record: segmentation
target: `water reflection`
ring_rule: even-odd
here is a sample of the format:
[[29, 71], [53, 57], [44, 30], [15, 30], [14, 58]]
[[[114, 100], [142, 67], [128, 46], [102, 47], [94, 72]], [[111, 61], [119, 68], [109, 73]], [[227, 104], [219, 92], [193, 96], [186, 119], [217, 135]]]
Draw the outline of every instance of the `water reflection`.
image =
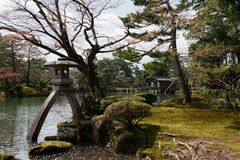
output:
[[[17, 155], [16, 158], [23, 159], [28, 159], [27, 157], [28, 145], [26, 139], [27, 132], [30, 127], [33, 120], [36, 115], [39, 108], [44, 101], [46, 97], [37, 98], [32, 97], [30, 98], [12, 98], [0, 99], [0, 153], [13, 153]], [[65, 97], [59, 97], [54, 105], [50, 111], [49, 115], [48, 115], [40, 133], [38, 141], [42, 141], [46, 135], [56, 135], [56, 124], [63, 121], [69, 120], [71, 117], [71, 112], [70, 105], [66, 101]]]

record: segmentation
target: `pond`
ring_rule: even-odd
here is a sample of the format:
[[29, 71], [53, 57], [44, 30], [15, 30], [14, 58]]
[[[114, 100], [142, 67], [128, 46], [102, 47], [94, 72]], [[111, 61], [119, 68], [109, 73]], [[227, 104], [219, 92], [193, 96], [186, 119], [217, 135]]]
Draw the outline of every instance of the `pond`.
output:
[[[9, 153], [16, 154], [16, 159], [27, 160], [28, 158], [28, 144], [26, 140], [27, 132], [30, 127], [32, 122], [36, 115], [38, 110], [46, 98], [47, 97], [29, 97], [25, 98], [4, 98], [0, 99], [0, 153]], [[71, 109], [69, 104], [64, 97], [59, 97], [50, 111], [44, 123], [38, 139], [39, 142], [44, 140], [45, 137], [51, 135], [56, 135], [57, 129], [57, 123], [65, 121], [69, 121], [71, 118]], [[158, 102], [164, 99], [169, 96], [158, 96]], [[170, 95], [171, 98], [173, 95]]]
[[[16, 154], [16, 159], [27, 160], [28, 158], [28, 144], [26, 140], [27, 132], [30, 127], [32, 122], [36, 115], [39, 108], [44, 101], [46, 97], [30, 97], [26, 98], [6, 98], [0, 99], [0, 153], [7, 153]], [[50, 111], [43, 126], [39, 136], [38, 141], [43, 141], [44, 137], [48, 135], [56, 135], [57, 129], [57, 123], [69, 120], [71, 116], [71, 112], [70, 105], [66, 101], [64, 97], [59, 97], [58, 99]]]

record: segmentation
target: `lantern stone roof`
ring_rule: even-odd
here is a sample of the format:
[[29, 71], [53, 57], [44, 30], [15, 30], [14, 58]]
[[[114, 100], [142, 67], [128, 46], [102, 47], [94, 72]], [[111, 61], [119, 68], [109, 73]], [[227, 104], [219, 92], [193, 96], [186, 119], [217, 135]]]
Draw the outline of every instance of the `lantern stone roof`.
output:
[[75, 67], [79, 65], [75, 62], [66, 60], [67, 59], [58, 59], [57, 61], [45, 62], [47, 63], [43, 64], [43, 66], [51, 68], [62, 67]]

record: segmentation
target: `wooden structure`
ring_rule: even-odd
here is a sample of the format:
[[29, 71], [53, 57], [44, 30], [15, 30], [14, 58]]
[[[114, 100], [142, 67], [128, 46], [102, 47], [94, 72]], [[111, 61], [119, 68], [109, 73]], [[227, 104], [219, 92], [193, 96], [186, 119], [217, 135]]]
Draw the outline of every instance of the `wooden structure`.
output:
[[170, 78], [166, 77], [157, 77], [150, 81], [149, 82], [150, 87], [151, 91], [155, 92], [159, 92], [165, 94], [168, 92], [174, 91], [176, 90], [176, 86], [177, 78], [173, 77]]
[[37, 141], [37, 139], [43, 124], [50, 110], [58, 96], [62, 94], [66, 96], [71, 106], [74, 121], [79, 122], [80, 122], [81, 116], [81, 109], [79, 104], [74, 94], [74, 90], [71, 86], [73, 82], [69, 77], [69, 68], [72, 67], [76, 67], [77, 63], [70, 61], [59, 59], [58, 61], [48, 62], [44, 64], [45, 67], [54, 68], [55, 72], [55, 77], [51, 81], [53, 85], [53, 90], [47, 98], [39, 110], [35, 119], [33, 122], [31, 127], [29, 131], [28, 130], [27, 140], [32, 142]]

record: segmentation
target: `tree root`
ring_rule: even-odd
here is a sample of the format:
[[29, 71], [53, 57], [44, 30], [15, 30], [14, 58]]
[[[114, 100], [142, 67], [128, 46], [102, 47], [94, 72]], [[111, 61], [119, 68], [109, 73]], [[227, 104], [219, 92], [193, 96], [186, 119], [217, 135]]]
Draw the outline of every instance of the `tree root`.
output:
[[207, 151], [205, 147], [204, 146], [205, 144], [209, 144], [211, 145], [214, 143], [206, 141], [201, 141], [194, 145], [190, 145], [190, 144], [179, 141], [177, 142], [175, 138], [172, 138], [173, 142], [176, 146], [175, 149], [169, 150], [170, 149], [166, 149], [164, 150], [162, 155], [164, 156], [171, 157], [175, 158], [177, 160], [188, 159], [195, 160], [199, 160], [201, 159], [200, 155], [201, 156], [198, 151], [200, 150], [204, 152], [205, 153], [207, 153]]

